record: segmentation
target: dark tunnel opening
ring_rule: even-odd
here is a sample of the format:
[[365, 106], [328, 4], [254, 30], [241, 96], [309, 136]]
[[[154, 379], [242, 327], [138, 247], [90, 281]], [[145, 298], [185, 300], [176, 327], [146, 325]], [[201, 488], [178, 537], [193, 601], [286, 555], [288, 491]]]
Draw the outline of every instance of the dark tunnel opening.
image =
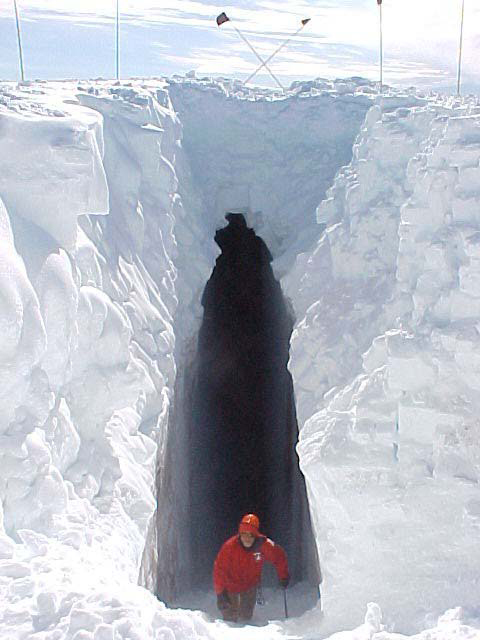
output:
[[187, 418], [189, 461], [189, 536], [192, 588], [210, 585], [214, 559], [223, 542], [235, 533], [240, 519], [246, 512], [259, 515], [262, 532], [284, 547], [288, 555], [292, 580], [319, 583], [318, 563], [308, 507], [304, 478], [300, 471], [295, 447], [298, 435], [292, 379], [287, 367], [293, 320], [271, 266], [272, 257], [264, 241], [248, 228], [243, 214], [227, 214], [228, 225], [216, 233], [215, 240], [222, 251], [203, 293], [204, 316], [199, 335], [196, 362], [189, 374], [193, 379], [190, 414]]

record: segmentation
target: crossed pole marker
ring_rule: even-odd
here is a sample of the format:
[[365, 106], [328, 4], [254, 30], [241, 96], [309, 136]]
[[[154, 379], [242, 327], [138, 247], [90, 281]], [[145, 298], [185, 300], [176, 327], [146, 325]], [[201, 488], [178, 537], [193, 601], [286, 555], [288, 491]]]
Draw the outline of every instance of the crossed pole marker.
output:
[[[260, 62], [260, 66], [242, 83], [245, 84], [249, 83], [253, 78], [262, 68], [266, 69], [273, 79], [283, 91], [285, 90], [282, 84], [269, 68], [268, 64], [280, 51], [283, 48], [307, 25], [311, 18], [301, 20], [301, 25], [297, 30], [297, 31], [290, 36], [265, 60], [262, 58], [247, 39], [234, 24], [231, 24], [240, 37], [249, 47]], [[216, 18], [217, 25], [220, 26], [226, 22], [232, 22], [225, 12], [223, 12]]]

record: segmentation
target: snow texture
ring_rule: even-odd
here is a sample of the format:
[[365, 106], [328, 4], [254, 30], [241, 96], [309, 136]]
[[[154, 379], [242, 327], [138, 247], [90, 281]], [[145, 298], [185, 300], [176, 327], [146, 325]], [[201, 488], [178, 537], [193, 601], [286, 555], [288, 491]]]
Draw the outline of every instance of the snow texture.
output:
[[[479, 495], [480, 281], [480, 109], [476, 101], [392, 92], [378, 98], [371, 84], [358, 78], [294, 84], [285, 97], [270, 90], [247, 90], [234, 81], [185, 78], [109, 82], [0, 84], [0, 637], [9, 640], [139, 640], [324, 638], [336, 631], [338, 640], [401, 640], [403, 632], [419, 640], [468, 639], [479, 636]], [[213, 593], [195, 601], [205, 612], [169, 608], [150, 593], [159, 567], [167, 585], [170, 572], [183, 569], [174, 533], [175, 514], [182, 501], [182, 417], [176, 393], [192, 355], [201, 317], [200, 298], [218, 252], [213, 239], [227, 209], [241, 210], [272, 250], [275, 268], [296, 318], [290, 366], [294, 380], [301, 432], [299, 448], [324, 576], [323, 605], [287, 621], [267, 622], [281, 615], [276, 608], [256, 613], [255, 626], [243, 628], [214, 621]], [[168, 459], [167, 442], [177, 442], [177, 459]], [[158, 474], [160, 511], [156, 513], [155, 482]], [[292, 607], [305, 596], [292, 589]]]

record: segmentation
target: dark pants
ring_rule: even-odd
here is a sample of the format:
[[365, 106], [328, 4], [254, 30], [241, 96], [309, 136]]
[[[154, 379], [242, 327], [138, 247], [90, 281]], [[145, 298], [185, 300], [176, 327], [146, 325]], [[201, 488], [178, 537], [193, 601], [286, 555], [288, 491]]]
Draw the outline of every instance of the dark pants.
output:
[[226, 621], [236, 622], [239, 620], [251, 620], [256, 602], [256, 586], [247, 591], [239, 593], [227, 593], [231, 603], [221, 610], [223, 618]]

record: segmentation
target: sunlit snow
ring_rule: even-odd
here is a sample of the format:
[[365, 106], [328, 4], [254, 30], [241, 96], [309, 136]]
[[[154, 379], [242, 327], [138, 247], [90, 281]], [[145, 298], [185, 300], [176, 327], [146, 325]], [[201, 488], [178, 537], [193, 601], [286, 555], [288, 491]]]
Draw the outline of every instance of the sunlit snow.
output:
[[[294, 84], [285, 96], [271, 90], [245, 90], [237, 81], [186, 78], [117, 82], [0, 83], [0, 637], [9, 640], [321, 639], [335, 635], [336, 640], [466, 639], [480, 637], [480, 493], [480, 399], [480, 107], [477, 100], [388, 91], [379, 97], [375, 86], [362, 78]], [[267, 605], [256, 609], [251, 626], [229, 625], [217, 619], [213, 590], [174, 593], [177, 576], [188, 574], [188, 559], [182, 556], [187, 485], [182, 464], [188, 444], [183, 433], [182, 380], [193, 359], [202, 313], [200, 298], [219, 251], [213, 237], [229, 209], [240, 210], [274, 255], [273, 267], [295, 316], [290, 355], [300, 429], [299, 451], [323, 576], [321, 605], [303, 583], [288, 589], [291, 617], [285, 621], [281, 590], [266, 589]]]

